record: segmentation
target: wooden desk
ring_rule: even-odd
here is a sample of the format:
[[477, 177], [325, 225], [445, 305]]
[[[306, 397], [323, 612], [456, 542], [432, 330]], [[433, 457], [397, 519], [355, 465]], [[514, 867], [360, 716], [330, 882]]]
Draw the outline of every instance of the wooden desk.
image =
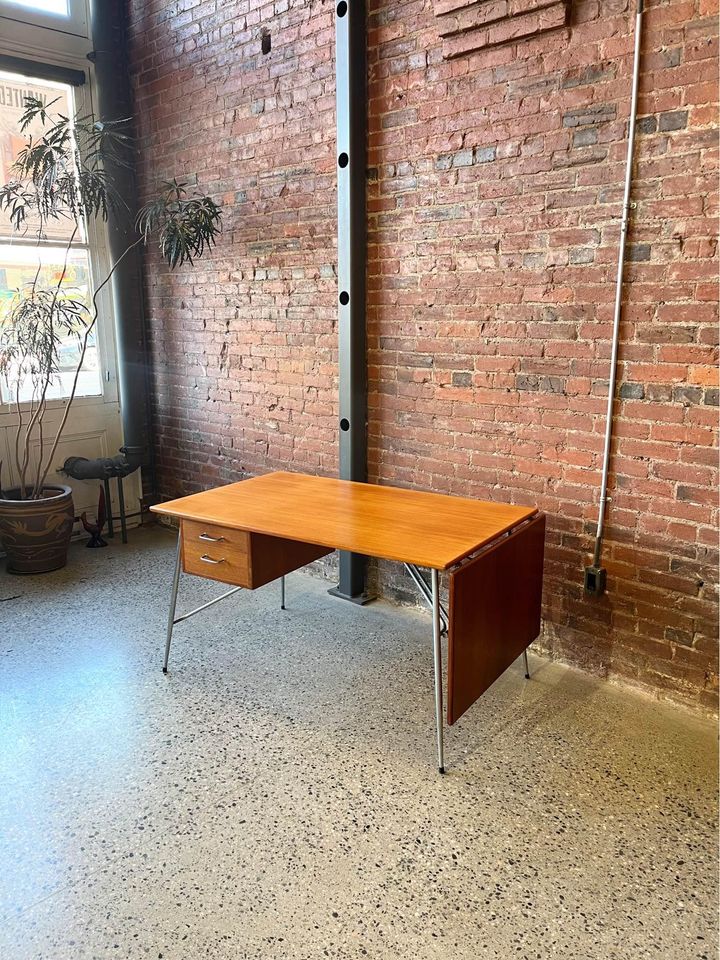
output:
[[[441, 638], [445, 624], [448, 632], [448, 724], [452, 724], [539, 634], [545, 518], [532, 508], [290, 473], [273, 473], [155, 506], [151, 510], [180, 519], [180, 531], [163, 670], [167, 669], [173, 626], [241, 588], [253, 589], [280, 578], [284, 608], [284, 575], [336, 549], [402, 562], [433, 611], [433, 621], [438, 767], [444, 772], [443, 747]], [[181, 571], [234, 585], [234, 589], [183, 616], [174, 616]], [[439, 571], [449, 571], [449, 613], [440, 604]], [[430, 568], [430, 585], [417, 568]]]

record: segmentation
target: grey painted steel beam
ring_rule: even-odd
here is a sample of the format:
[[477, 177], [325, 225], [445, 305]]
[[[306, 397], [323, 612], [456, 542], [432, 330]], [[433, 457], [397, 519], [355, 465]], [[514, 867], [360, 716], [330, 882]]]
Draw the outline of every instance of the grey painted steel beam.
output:
[[[341, 479], [365, 482], [367, 478], [367, 405], [366, 284], [367, 240], [366, 211], [367, 92], [366, 17], [365, 0], [341, 0], [336, 5], [336, 105], [337, 139], [336, 156], [338, 184], [338, 318], [339, 352], [339, 454]], [[339, 584], [333, 595], [361, 602], [366, 599], [365, 590], [367, 558], [342, 551], [340, 558]]]

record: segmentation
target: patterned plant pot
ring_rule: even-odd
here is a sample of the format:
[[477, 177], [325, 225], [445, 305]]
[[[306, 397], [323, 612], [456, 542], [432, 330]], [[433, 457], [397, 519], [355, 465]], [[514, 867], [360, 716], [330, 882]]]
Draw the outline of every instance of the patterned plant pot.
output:
[[59, 569], [65, 565], [74, 522], [74, 509], [71, 487], [58, 485], [47, 485], [43, 491], [46, 496], [38, 500], [19, 500], [20, 491], [16, 488], [5, 491], [7, 499], [0, 499], [0, 539], [7, 555], [7, 569], [9, 573], [26, 574], [43, 573]]

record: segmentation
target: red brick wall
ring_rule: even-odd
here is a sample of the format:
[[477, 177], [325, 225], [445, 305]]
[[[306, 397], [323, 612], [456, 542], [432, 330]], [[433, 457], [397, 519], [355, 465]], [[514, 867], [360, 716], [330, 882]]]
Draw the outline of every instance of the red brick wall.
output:
[[[712, 708], [717, 698], [716, 517], [717, 448], [716, 205], [717, 8], [714, 0], [650, 0], [645, 18], [638, 159], [623, 328], [606, 550], [609, 590], [599, 601], [583, 597], [582, 572], [591, 552], [597, 508], [632, 56], [632, 14], [625, 0], [575, 0], [566, 26], [455, 55], [460, 48], [441, 38], [445, 0], [377, 0], [370, 7], [369, 305], [370, 479], [479, 497], [537, 503], [549, 516], [543, 647], [557, 657]], [[166, 497], [275, 467], [333, 474], [336, 468], [336, 384], [333, 3], [281, 0], [275, 3], [131, 0], [133, 70], [141, 132], [142, 193], [152, 177], [190, 170], [225, 204], [225, 233], [213, 257], [193, 271], [166, 278], [147, 262], [161, 492]], [[396, 567], [380, 564], [378, 585], [385, 594], [400, 596], [407, 590]], [[263, 29], [271, 34], [272, 52], [259, 52]], [[514, 36], [500, 23], [490, 37]]]
[[[135, 116], [139, 127], [142, 196], [165, 177], [196, 173], [201, 187], [223, 204], [224, 233], [214, 253], [193, 269], [167, 275], [153, 253], [148, 258], [148, 306], [154, 367], [158, 470], [164, 496], [236, 479], [239, 472], [255, 473], [292, 465], [305, 471], [332, 473], [336, 468], [336, 300], [333, 19], [328, 9], [304, 3], [270, 21], [255, 3], [184, 0], [175, 2], [131, 0], [133, 82], [137, 93]], [[264, 57], [259, 50], [264, 25], [271, 29], [272, 52]]]

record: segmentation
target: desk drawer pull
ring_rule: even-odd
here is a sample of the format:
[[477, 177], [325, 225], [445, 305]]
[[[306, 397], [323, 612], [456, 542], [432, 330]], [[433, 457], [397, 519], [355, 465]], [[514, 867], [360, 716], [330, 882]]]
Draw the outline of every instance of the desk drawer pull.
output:
[[217, 543], [218, 542], [224, 542], [225, 538], [222, 536], [214, 537], [204, 532], [199, 535], [198, 539], [202, 541]]
[[206, 555], [203, 555], [199, 558], [204, 562], [215, 565], [225, 562], [225, 558], [214, 559]]

